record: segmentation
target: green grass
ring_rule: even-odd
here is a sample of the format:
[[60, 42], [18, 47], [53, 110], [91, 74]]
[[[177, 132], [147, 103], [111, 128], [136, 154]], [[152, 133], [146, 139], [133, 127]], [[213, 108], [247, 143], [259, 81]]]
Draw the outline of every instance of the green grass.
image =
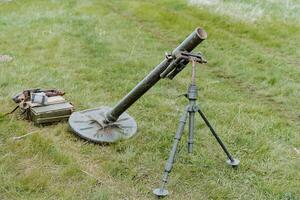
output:
[[[0, 63], [0, 111], [3, 115], [15, 106], [9, 97], [23, 89], [36, 87], [64, 89], [67, 93], [66, 97], [80, 110], [105, 105], [112, 106], [138, 83], [163, 58], [164, 52], [173, 50], [197, 25], [203, 27], [208, 33], [208, 39], [196, 49], [205, 55], [210, 64], [198, 68], [199, 103], [232, 153], [241, 160], [241, 165], [236, 171], [225, 165], [225, 157], [203, 123], [196, 122], [195, 151], [192, 156], [186, 153], [186, 134], [181, 143], [181, 150], [167, 187], [171, 192], [169, 199], [300, 199], [300, 194], [300, 63], [300, 37], [299, 14], [295, 18], [263, 17], [251, 23], [202, 7], [191, 6], [184, 0], [142, 1], [97, 1], [93, 0], [47, 1], [0, 1], [0, 54], [7, 54], [13, 57], [13, 61]], [[67, 122], [40, 128], [20, 119], [15, 115], [0, 118], [0, 199], [154, 199], [151, 190], [159, 185], [163, 168], [171, 146], [180, 113], [187, 102], [176, 96], [185, 92], [189, 81], [190, 71], [188, 67], [172, 81], [162, 80], [128, 110], [138, 123], [138, 135], [130, 140], [106, 146], [92, 144], [78, 138], [68, 131]], [[13, 141], [12, 137], [25, 134], [34, 130], [39, 131], [19, 141]], [[280, 13], [278, 6], [263, 7], [270, 13]], [[83, 172], [87, 172], [98, 178], [102, 183]]]

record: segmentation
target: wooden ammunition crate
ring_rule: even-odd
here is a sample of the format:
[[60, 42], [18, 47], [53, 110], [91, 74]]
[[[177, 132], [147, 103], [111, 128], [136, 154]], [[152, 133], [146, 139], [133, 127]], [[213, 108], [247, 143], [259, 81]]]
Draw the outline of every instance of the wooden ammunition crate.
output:
[[73, 105], [67, 102], [63, 102], [65, 103], [52, 104], [52, 105], [41, 106], [31, 107], [30, 110], [30, 116], [32, 121], [36, 124], [43, 124], [67, 120], [73, 111], [74, 109]]

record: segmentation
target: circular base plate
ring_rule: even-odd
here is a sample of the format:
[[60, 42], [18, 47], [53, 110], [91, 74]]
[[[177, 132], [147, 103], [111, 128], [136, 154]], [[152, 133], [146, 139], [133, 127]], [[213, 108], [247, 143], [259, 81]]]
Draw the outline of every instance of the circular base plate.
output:
[[153, 190], [153, 193], [158, 197], [164, 197], [168, 195], [169, 194], [168, 190], [161, 188], [157, 188]]
[[233, 159], [233, 160], [232, 162], [229, 158], [226, 162], [228, 163], [226, 164], [232, 165], [230, 166], [235, 167], [239, 165], [240, 161], [237, 159]]
[[69, 125], [73, 132], [83, 138], [92, 142], [99, 143], [112, 143], [121, 140], [127, 139], [131, 137], [136, 133], [137, 129], [137, 125], [134, 119], [126, 113], [122, 114], [117, 121], [109, 124], [104, 124], [106, 113], [111, 110], [111, 107], [102, 107], [72, 113], [69, 119]]

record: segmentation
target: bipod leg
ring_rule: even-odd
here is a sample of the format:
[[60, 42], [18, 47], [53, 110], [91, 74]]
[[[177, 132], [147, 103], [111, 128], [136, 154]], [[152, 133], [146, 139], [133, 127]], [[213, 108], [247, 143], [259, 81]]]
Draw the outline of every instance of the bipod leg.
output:
[[175, 156], [177, 152], [177, 149], [178, 145], [183, 133], [185, 124], [186, 124], [188, 113], [188, 108], [186, 108], [180, 119], [179, 125], [175, 136], [174, 141], [169, 157], [165, 166], [165, 167], [162, 180], [162, 184], [160, 188], [157, 188], [153, 190], [153, 193], [158, 197], [163, 197], [167, 196], [169, 192], [165, 188], [166, 185], [168, 181], [169, 175], [173, 167], [174, 162], [175, 160]]
[[202, 112], [200, 108], [198, 106], [198, 112], [204, 121], [205, 123], [208, 127], [215, 138], [225, 153], [227, 155], [228, 159], [226, 162], [233, 167], [239, 166], [238, 165], [240, 161], [238, 159], [234, 159], [229, 152], [218, 135], [214, 129], [211, 125], [210, 123], [203, 112]]
[[189, 111], [189, 128], [188, 143], [188, 153], [192, 153], [193, 151], [194, 130], [195, 122], [195, 111], [193, 107], [194, 106], [190, 106]]

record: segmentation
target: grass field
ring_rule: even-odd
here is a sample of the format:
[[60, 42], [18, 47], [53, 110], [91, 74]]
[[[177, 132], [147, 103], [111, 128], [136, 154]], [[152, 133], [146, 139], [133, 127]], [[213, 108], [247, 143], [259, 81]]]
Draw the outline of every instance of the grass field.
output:
[[[300, 199], [300, 35], [299, 12], [299, 1], [265, 1], [258, 6], [264, 12], [253, 20], [248, 20], [233, 9], [234, 15], [223, 11], [232, 7], [233, 1], [222, 4], [205, 5], [199, 1], [172, 0], [150, 1], [122, 1], [70, 0], [32, 1], [0, 0], [0, 54], [14, 57], [11, 62], [0, 62], [0, 111], [3, 115], [15, 106], [10, 97], [23, 89], [36, 87], [64, 89], [67, 93], [66, 97], [80, 110], [105, 105], [112, 106], [129, 91], [157, 64], [162, 60], [165, 52], [170, 52], [197, 26], [203, 27], [208, 33], [208, 39], [196, 49], [204, 54], [209, 63], [198, 68], [199, 103], [234, 156], [241, 160], [241, 164], [236, 171], [225, 165], [225, 156], [201, 120], [196, 123], [195, 150], [191, 156], [187, 154], [185, 136], [181, 143], [181, 150], [167, 187], [171, 193], [168, 199], [278, 199], [293, 200]], [[164, 165], [170, 149], [181, 111], [187, 102], [184, 98], [175, 98], [185, 92], [189, 81], [190, 71], [188, 67], [173, 80], [162, 80], [127, 111], [138, 123], [138, 133], [134, 138], [111, 145], [95, 145], [75, 137], [68, 129], [68, 123], [63, 123], [40, 128], [18, 118], [17, 114], [0, 118], [0, 199], [155, 199], [151, 191], [159, 185]], [[236, 8], [256, 5], [254, 0], [236, 2]], [[38, 132], [17, 141], [12, 138], [32, 131]]]

